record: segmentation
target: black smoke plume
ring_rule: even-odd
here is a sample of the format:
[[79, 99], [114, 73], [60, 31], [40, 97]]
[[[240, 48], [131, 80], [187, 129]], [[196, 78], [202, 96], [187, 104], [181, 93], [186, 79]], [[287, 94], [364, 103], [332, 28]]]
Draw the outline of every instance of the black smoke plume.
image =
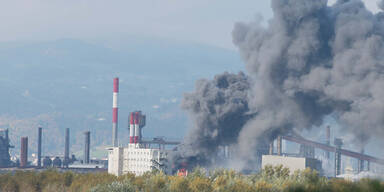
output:
[[214, 154], [216, 154], [219, 146], [227, 145], [235, 143], [242, 128], [246, 122], [254, 116], [250, 111], [248, 105], [248, 95], [250, 88], [250, 81], [244, 73], [235, 74], [223, 73], [225, 74], [216, 75], [213, 80], [209, 80], [203, 79], [196, 82], [196, 90], [192, 93], [186, 93], [182, 102], [182, 108], [188, 112], [194, 123], [184, 141], [184, 145], [180, 146], [182, 154], [178, 154], [177, 158], [185, 159], [189, 164], [193, 162], [202, 165], [209, 165], [213, 160]]
[[183, 108], [188, 111], [195, 124], [187, 137], [185, 153], [187, 157], [203, 157], [203, 161], [214, 155], [219, 145], [233, 144], [238, 157], [245, 167], [257, 157], [256, 150], [262, 139], [272, 139], [275, 135], [289, 133], [292, 129], [299, 130], [308, 129], [322, 124], [325, 116], [330, 115], [336, 118], [344, 128], [355, 135], [357, 141], [364, 145], [372, 135], [384, 137], [384, 18], [382, 13], [374, 14], [367, 10], [361, 0], [340, 0], [332, 6], [327, 6], [327, 0], [272, 0], [273, 17], [265, 28], [260, 22], [236, 23], [233, 33], [233, 41], [238, 48], [246, 64], [248, 78], [245, 74], [236, 75], [226, 74], [217, 76], [213, 81], [202, 80], [197, 83], [195, 92], [184, 95]]

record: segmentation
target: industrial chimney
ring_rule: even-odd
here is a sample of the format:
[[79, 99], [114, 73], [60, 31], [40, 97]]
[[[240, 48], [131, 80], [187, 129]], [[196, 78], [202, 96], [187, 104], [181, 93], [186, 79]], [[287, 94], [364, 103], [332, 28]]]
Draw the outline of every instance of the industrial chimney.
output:
[[146, 122], [146, 116], [141, 113], [143, 112], [139, 111], [135, 111], [130, 113], [129, 122], [130, 139], [130, 143], [140, 143], [142, 139], [142, 128], [145, 126]]
[[20, 167], [26, 167], [28, 162], [28, 137], [21, 137], [21, 145], [20, 162]]
[[113, 85], [113, 108], [112, 133], [112, 141], [113, 147], [117, 147], [118, 145], [118, 98], [119, 84], [119, 80], [118, 78], [114, 78]]
[[65, 135], [65, 144], [64, 159], [63, 166], [66, 168], [68, 168], [69, 160], [69, 144], [70, 140], [68, 139], [70, 139], [69, 132], [70, 131], [69, 128], [66, 128]]
[[42, 129], [40, 126], [38, 129], [38, 142], [37, 157], [37, 167], [40, 168], [41, 166], [41, 159], [42, 143]]
[[135, 111], [134, 117], [134, 121], [135, 133], [134, 142], [135, 144], [141, 142], [139, 141], [140, 133], [139, 121], [140, 115], [138, 111], [136, 113]]
[[130, 142], [128, 143], [133, 144], [134, 142], [135, 131], [134, 122], [134, 113], [132, 112], [131, 111], [129, 120], [130, 122], [129, 126], [130, 138]]
[[89, 164], [90, 156], [90, 131], [85, 131], [87, 132], [84, 132], [85, 137], [84, 152], [84, 164]]

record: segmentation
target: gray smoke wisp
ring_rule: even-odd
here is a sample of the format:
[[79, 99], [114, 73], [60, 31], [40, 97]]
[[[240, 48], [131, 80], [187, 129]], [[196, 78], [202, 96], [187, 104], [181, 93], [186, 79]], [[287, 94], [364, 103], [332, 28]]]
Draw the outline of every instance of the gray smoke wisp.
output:
[[[299, 130], [308, 129], [322, 124], [325, 116], [332, 115], [348, 131], [356, 136], [356, 140], [363, 146], [372, 135], [384, 137], [384, 17], [382, 13], [374, 14], [367, 10], [361, 0], [340, 0], [332, 6], [327, 6], [327, 0], [272, 0], [271, 4], [274, 14], [267, 27], [262, 26], [260, 22], [236, 23], [233, 33], [233, 42], [238, 47], [246, 65], [248, 77], [243, 74], [239, 76], [229, 74], [219, 75], [212, 81], [203, 80], [196, 84], [195, 92], [184, 95], [183, 108], [187, 110], [196, 124], [187, 138], [186, 145], [190, 146], [188, 150], [194, 152], [190, 155], [203, 155], [208, 158], [220, 144], [234, 144], [238, 157], [243, 160], [244, 165], [255, 160], [257, 147], [263, 139], [271, 139], [278, 134], [289, 133], [292, 129]], [[244, 83], [240, 88], [220, 88], [218, 79], [228, 77], [234, 81], [227, 81], [229, 86]], [[232, 121], [240, 122], [235, 125], [226, 124]], [[241, 102], [231, 102], [235, 98]]]

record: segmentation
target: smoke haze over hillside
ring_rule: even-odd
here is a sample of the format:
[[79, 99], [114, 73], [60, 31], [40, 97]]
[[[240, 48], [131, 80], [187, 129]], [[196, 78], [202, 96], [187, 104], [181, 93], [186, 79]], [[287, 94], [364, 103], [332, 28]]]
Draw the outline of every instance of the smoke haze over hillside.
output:
[[[219, 145], [232, 144], [244, 166], [255, 161], [257, 151], [251, 149], [256, 149], [261, 140], [274, 138], [278, 134], [289, 133], [292, 129], [299, 130], [308, 129], [322, 124], [325, 117], [331, 115], [350, 133], [354, 134], [357, 142], [364, 146], [372, 136], [384, 137], [384, 131], [382, 127], [384, 123], [384, 43], [384, 20], [383, 13], [374, 14], [366, 9], [362, 1], [358, 0], [340, 0], [332, 6], [328, 6], [328, 0], [272, 0], [273, 17], [269, 22], [268, 27], [263, 27], [260, 20], [249, 23], [237, 23], [233, 31], [233, 41], [239, 48], [242, 56], [246, 63], [246, 67], [249, 77], [245, 78], [249, 84], [249, 89], [243, 89], [241, 95], [247, 95], [246, 99], [242, 98], [242, 103], [247, 103], [247, 109], [237, 117], [238, 123], [229, 129], [224, 126], [217, 126], [221, 123], [212, 124], [211, 118], [223, 122], [227, 118], [226, 113], [217, 113], [217, 109], [233, 108], [230, 96], [207, 110], [195, 110], [211, 99], [211, 95], [217, 95], [216, 88], [206, 89], [206, 84], [197, 83], [195, 92], [187, 94], [184, 98], [184, 103], [194, 103], [194, 105], [184, 105], [184, 109], [190, 112], [192, 119], [196, 122], [191, 134], [199, 133], [204, 135], [188, 140], [186, 146], [193, 146], [187, 149], [196, 153], [208, 151], [212, 153], [218, 150]], [[194, 144], [201, 142], [201, 138], [210, 145], [200, 145]], [[234, 137], [222, 137], [222, 135], [231, 135]], [[253, 117], [248, 120], [249, 114]], [[205, 90], [202, 95], [200, 90]], [[215, 84], [216, 79], [211, 82]]]
[[83, 131], [91, 130], [92, 148], [111, 145], [111, 123], [112, 81], [115, 76], [120, 77], [119, 128], [120, 144], [125, 145], [128, 140], [127, 118], [130, 111], [141, 110], [148, 115], [148, 122], [143, 132], [145, 137], [165, 136], [172, 138], [180, 138], [185, 132], [186, 117], [179, 107], [182, 93], [193, 88], [194, 81], [198, 78], [212, 76], [226, 68], [236, 71], [243, 67], [241, 60], [237, 52], [218, 48], [196, 44], [186, 44], [160, 39], [148, 39], [144, 37], [128, 37], [117, 42], [96, 43], [74, 39], [64, 39], [46, 42], [22, 43], [0, 43], [0, 87], [2, 91], [0, 97], [0, 128], [9, 128], [11, 144], [16, 146], [10, 152], [17, 156], [20, 152], [20, 137], [28, 136], [30, 145], [29, 154], [36, 153], [37, 129], [38, 125], [43, 127], [43, 155], [61, 155], [64, 151], [64, 138], [65, 128], [71, 128], [71, 152], [82, 152], [84, 139]]

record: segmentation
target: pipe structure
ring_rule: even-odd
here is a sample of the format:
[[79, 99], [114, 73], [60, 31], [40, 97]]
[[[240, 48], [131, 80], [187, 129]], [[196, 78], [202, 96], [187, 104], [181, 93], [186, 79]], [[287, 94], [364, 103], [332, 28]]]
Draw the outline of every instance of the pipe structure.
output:
[[40, 126], [38, 129], [38, 142], [37, 157], [37, 167], [40, 168], [41, 166], [41, 159], [42, 143], [42, 129]]
[[84, 132], [85, 137], [84, 150], [84, 164], [89, 164], [90, 160], [89, 162], [90, 158], [90, 131], [85, 131], [87, 132]]
[[[301, 144], [305, 144], [317, 148], [328, 151], [333, 152], [335, 152], [336, 148], [332, 146], [329, 146], [325, 144], [312, 141], [304, 139], [305, 138], [299, 138], [295, 136], [291, 136], [285, 135], [287, 136], [282, 136], [285, 140]], [[343, 155], [371, 162], [376, 163], [382, 165], [384, 165], [384, 159], [380, 159], [375, 157], [364, 154], [360, 154], [360, 153], [347, 150], [343, 149], [340, 149], [341, 156], [342, 155]]]
[[342, 148], [337, 147], [335, 153], [335, 176], [337, 176], [341, 174], [341, 156], [340, 149]]
[[132, 112], [131, 111], [129, 120], [130, 122], [129, 126], [130, 136], [130, 142], [128, 143], [133, 144], [134, 142], [135, 131], [134, 122], [134, 113]]
[[[326, 145], [330, 146], [330, 126], [327, 126], [326, 129]], [[326, 158], [329, 159], [330, 157], [330, 153], [331, 152], [327, 151], [325, 153]]]
[[300, 146], [300, 155], [304, 157], [313, 158], [315, 158], [315, 152], [314, 147], [302, 144]]
[[143, 144], [147, 144], [149, 145], [154, 144], [169, 145], [177, 145], [181, 144], [181, 142], [175, 141], [167, 141], [161, 138], [155, 138], [151, 140], [142, 140], [141, 143]]
[[274, 141], [270, 142], [269, 147], [269, 155], [273, 155], [274, 142], [272, 142]]
[[117, 147], [118, 145], [118, 101], [119, 83], [119, 78], [114, 78], [113, 83], [113, 110], [112, 127], [112, 143], [113, 147]]
[[65, 142], [64, 157], [63, 166], [66, 168], [68, 168], [69, 160], [69, 148], [70, 142], [69, 144], [70, 140], [70, 132], [69, 128], [66, 128], [65, 135]]
[[[358, 162], [358, 173], [362, 172], [362, 170], [363, 172], [365, 168], [364, 167], [364, 160], [359, 159]], [[363, 149], [359, 152], [362, 154], [364, 154], [364, 149]]]
[[277, 155], [280, 156], [282, 155], [282, 138], [283, 137], [279, 136], [277, 138]]
[[337, 176], [341, 174], [341, 148], [343, 144], [342, 140], [338, 138], [335, 138], [334, 143], [335, 147], [336, 145], [335, 152], [335, 176]]
[[28, 162], [28, 137], [21, 137], [21, 145], [20, 162], [20, 167], [26, 167]]

